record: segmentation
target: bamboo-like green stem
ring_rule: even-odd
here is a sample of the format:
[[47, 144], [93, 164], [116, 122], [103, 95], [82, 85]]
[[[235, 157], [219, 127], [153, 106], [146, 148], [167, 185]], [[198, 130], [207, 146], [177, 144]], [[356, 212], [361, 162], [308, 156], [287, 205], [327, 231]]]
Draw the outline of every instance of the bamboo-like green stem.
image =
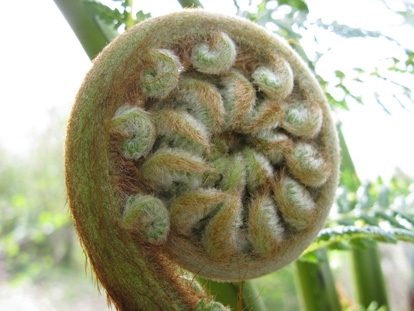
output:
[[203, 6], [200, 1], [196, 0], [178, 0], [178, 1], [183, 8], [203, 8]]
[[135, 24], [135, 21], [132, 15], [133, 9], [133, 0], [126, 0], [127, 4], [130, 9], [129, 11], [126, 11], [127, 16], [125, 25], [125, 29], [127, 29], [131, 27]]
[[251, 281], [246, 281], [238, 283], [228, 283], [218, 282], [198, 277], [199, 282], [205, 287], [208, 293], [214, 297], [218, 301], [228, 306], [233, 310], [254, 311], [268, 311], [260, 295], [260, 293], [255, 284]]
[[261, 299], [261, 294], [255, 284], [251, 281], [246, 281], [239, 284], [238, 285], [241, 290], [241, 294], [244, 307], [242, 310], [251, 311], [267, 311], [267, 309], [262, 298]]
[[379, 252], [377, 247], [373, 247], [366, 250], [354, 249], [351, 252], [351, 267], [354, 286], [354, 291], [357, 303], [367, 308], [374, 300], [378, 303], [378, 307], [384, 306], [388, 306], [388, 301], [383, 274], [381, 269]]
[[205, 288], [208, 293], [215, 298], [215, 300], [220, 302], [229, 307], [234, 311], [239, 310], [238, 305], [239, 307], [239, 302], [238, 287], [232, 283], [222, 282], [218, 282], [200, 277], [197, 277], [197, 279], [201, 285]]
[[67, 21], [77, 37], [88, 56], [91, 60], [95, 58], [98, 53], [111, 41], [115, 38], [115, 33], [107, 29], [103, 29], [105, 26], [89, 14], [80, 0], [73, 0], [69, 1], [63, 0], [54, 0], [59, 9]]
[[309, 311], [318, 311], [322, 310], [331, 311], [340, 311], [341, 308], [332, 273], [329, 264], [326, 249], [321, 249], [317, 251], [319, 256], [325, 260], [321, 263], [315, 263], [305, 262], [297, 260], [294, 266], [294, 273], [299, 295], [300, 302], [302, 310]]
[[[354, 289], [356, 300], [361, 306], [368, 307], [373, 301], [377, 302], [379, 307], [384, 305], [389, 307], [383, 274], [381, 267], [380, 257], [377, 246], [375, 246], [366, 250], [362, 250], [354, 248], [351, 251], [351, 263]], [[354, 191], [360, 186], [360, 182], [356, 172], [356, 170], [344, 138], [340, 123], [337, 126], [341, 150], [342, 162], [341, 171], [352, 176], [352, 182], [351, 186]]]

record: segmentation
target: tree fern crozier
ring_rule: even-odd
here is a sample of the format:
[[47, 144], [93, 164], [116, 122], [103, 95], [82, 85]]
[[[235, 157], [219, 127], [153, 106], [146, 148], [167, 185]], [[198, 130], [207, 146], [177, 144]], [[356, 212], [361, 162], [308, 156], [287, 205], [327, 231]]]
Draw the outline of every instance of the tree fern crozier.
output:
[[78, 94], [69, 122], [66, 146], [66, 177], [70, 206], [78, 233], [98, 279], [119, 310], [224, 310], [223, 306], [215, 302], [185, 277], [178, 275], [176, 265], [207, 278], [225, 281], [237, 281], [258, 277], [279, 269], [298, 257], [316, 236], [323, 225], [333, 200], [337, 183], [339, 158], [336, 135], [325, 98], [315, 79], [301, 60], [283, 40], [248, 21], [205, 12], [201, 10], [189, 10], [151, 19], [131, 28], [115, 40], [97, 57]]

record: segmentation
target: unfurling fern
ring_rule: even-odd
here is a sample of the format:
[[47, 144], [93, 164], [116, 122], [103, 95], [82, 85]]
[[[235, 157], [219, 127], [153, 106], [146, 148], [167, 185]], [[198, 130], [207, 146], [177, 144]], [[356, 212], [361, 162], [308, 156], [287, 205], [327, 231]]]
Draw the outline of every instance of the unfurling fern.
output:
[[191, 10], [145, 21], [123, 33], [97, 57], [77, 96], [70, 120], [66, 145], [66, 176], [70, 206], [78, 234], [99, 280], [118, 310], [224, 310], [223, 306], [211, 300], [195, 283], [180, 275], [177, 265], [193, 273], [216, 280], [231, 281], [254, 278], [279, 269], [298, 257], [317, 235], [324, 223], [334, 199], [338, 176], [339, 157], [336, 135], [324, 95], [309, 70], [285, 42], [250, 22], [196, 10]]

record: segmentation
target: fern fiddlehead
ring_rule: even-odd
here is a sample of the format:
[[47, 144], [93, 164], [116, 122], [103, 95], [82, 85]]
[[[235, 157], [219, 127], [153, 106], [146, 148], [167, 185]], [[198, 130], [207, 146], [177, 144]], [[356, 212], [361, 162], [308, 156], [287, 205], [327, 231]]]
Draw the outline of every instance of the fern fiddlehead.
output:
[[295, 259], [310, 243], [323, 225], [334, 197], [338, 174], [338, 150], [336, 136], [324, 95], [309, 71], [287, 44], [250, 22], [195, 10], [190, 10], [144, 21], [121, 35], [97, 57], [77, 96], [69, 124], [66, 146], [66, 177], [70, 206], [78, 233], [98, 279], [106, 289], [109, 298], [119, 310], [224, 310], [223, 306], [213, 301], [192, 282], [178, 274], [176, 265], [202, 276], [218, 280], [231, 281], [254, 278], [278, 269]]

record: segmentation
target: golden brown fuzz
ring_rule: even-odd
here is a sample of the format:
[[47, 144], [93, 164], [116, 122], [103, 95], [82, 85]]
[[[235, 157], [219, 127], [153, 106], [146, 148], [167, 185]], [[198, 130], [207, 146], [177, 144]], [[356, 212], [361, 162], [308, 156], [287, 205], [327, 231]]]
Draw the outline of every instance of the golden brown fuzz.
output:
[[322, 227], [333, 202], [338, 178], [339, 158], [337, 137], [324, 94], [310, 71], [286, 42], [249, 21], [196, 10], [185, 11], [150, 19], [131, 28], [115, 40], [97, 57], [78, 94], [69, 122], [66, 145], [66, 179], [70, 206], [78, 234], [99, 281], [107, 291], [109, 298], [119, 310], [226, 310], [176, 271], [176, 265], [207, 278], [226, 281], [236, 281], [258, 277], [281, 268], [297, 258], [312, 241]]

